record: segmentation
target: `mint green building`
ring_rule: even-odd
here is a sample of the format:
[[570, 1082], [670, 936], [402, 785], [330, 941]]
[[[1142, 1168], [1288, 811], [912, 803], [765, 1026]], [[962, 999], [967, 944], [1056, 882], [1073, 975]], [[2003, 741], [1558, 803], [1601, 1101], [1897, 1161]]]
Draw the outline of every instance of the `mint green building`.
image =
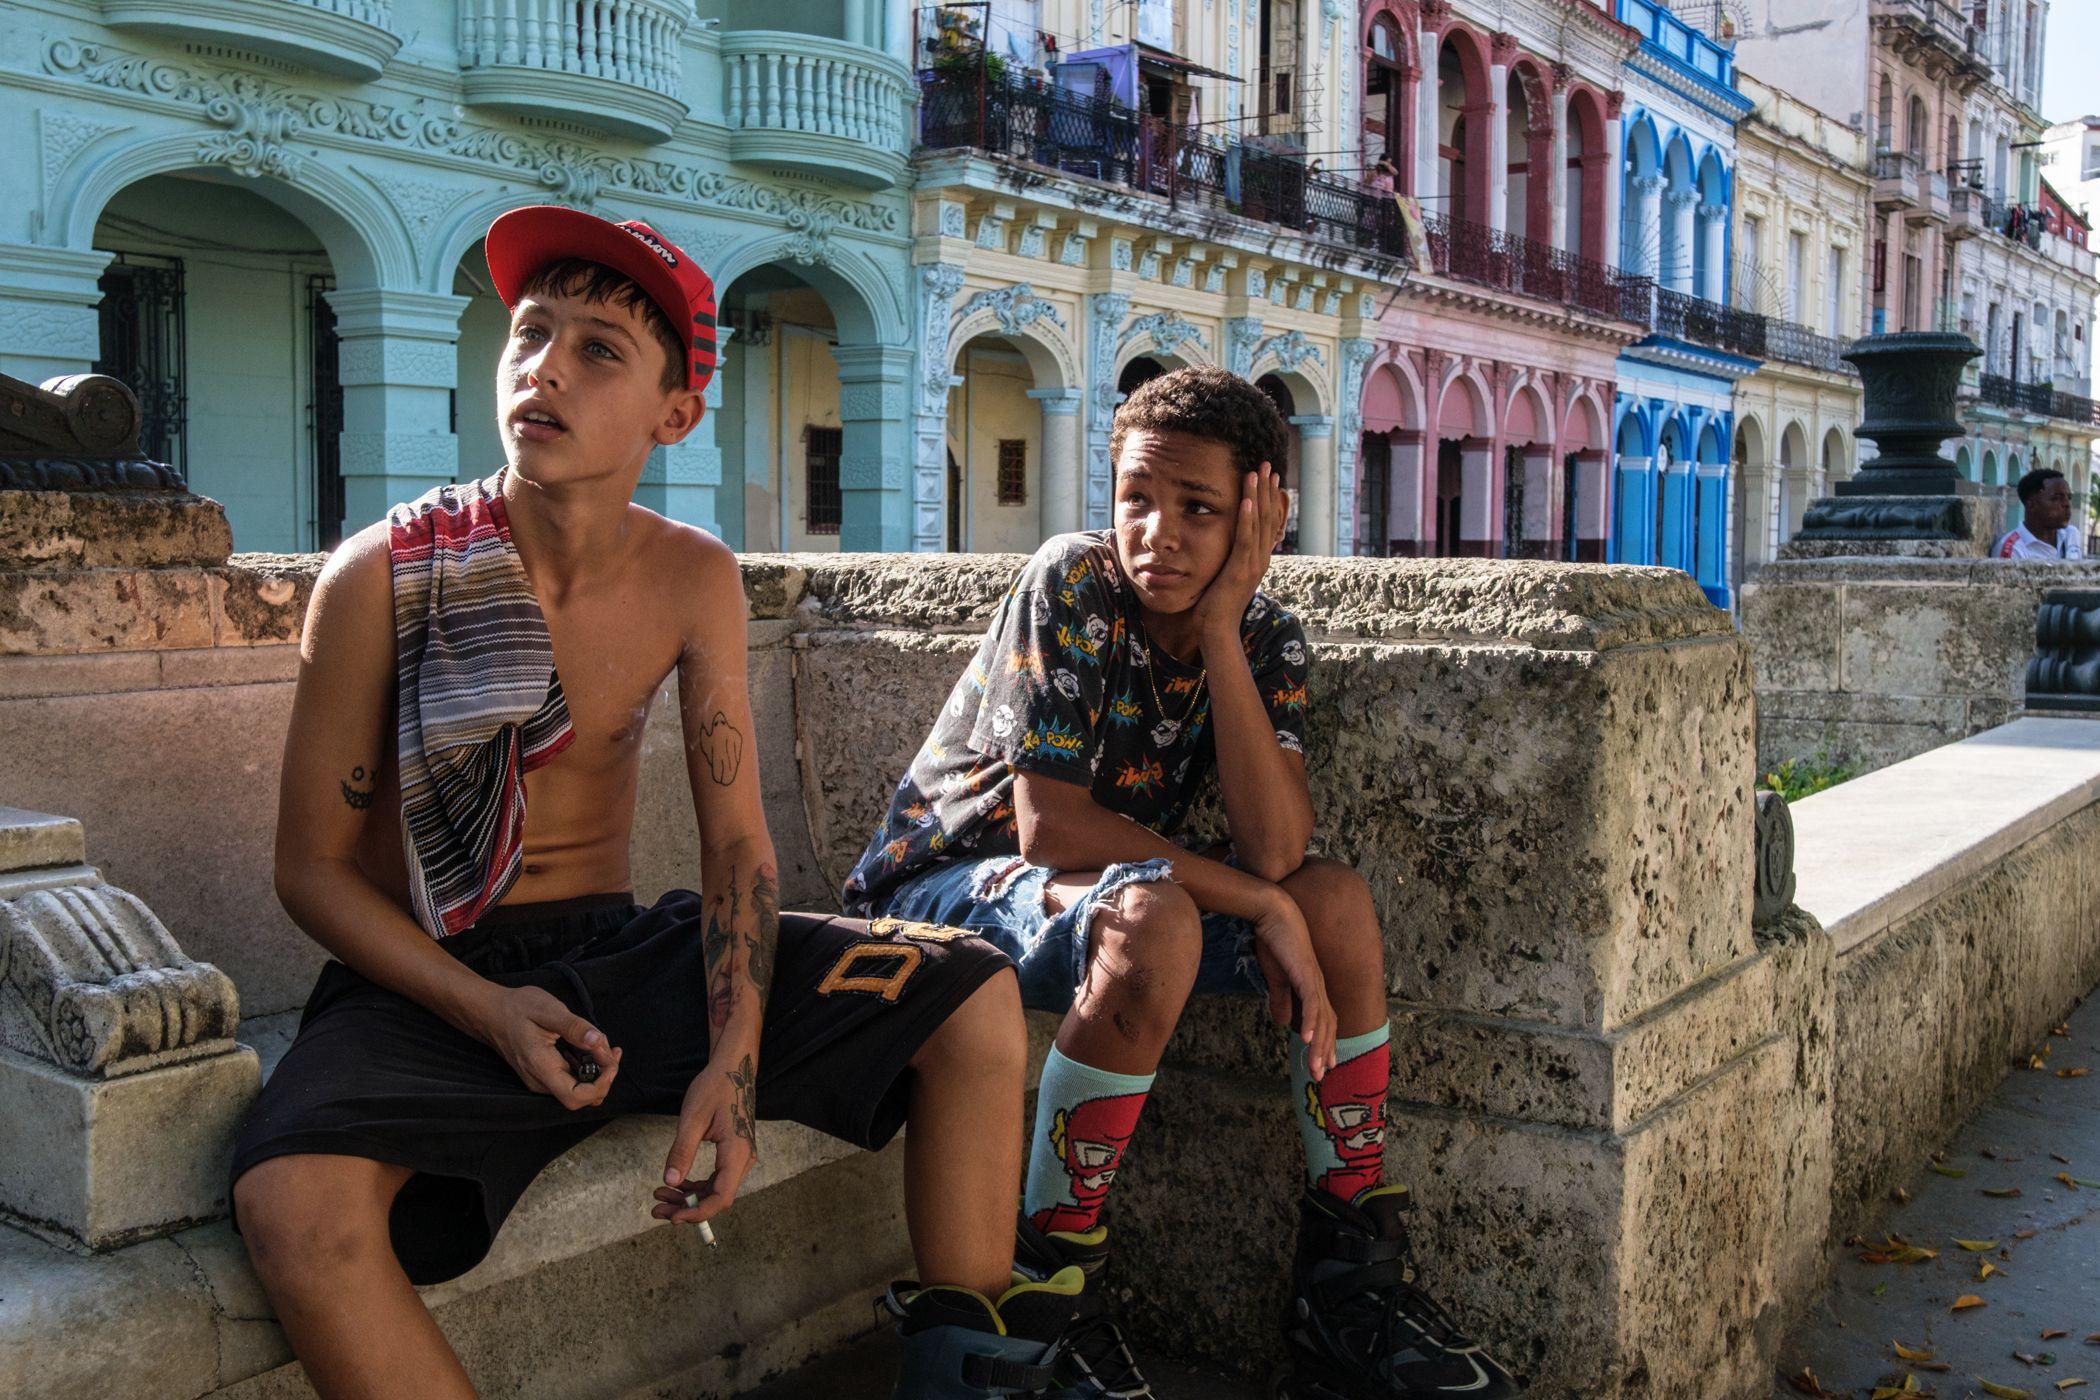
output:
[[437, 483], [484, 475], [500, 463], [492, 383], [507, 316], [489, 288], [478, 240], [496, 213], [521, 203], [556, 202], [656, 224], [715, 276], [726, 348], [707, 419], [690, 440], [652, 459], [641, 491], [645, 504], [717, 531], [740, 549], [910, 547], [909, 414], [916, 364], [908, 191], [912, 98], [907, 9], [878, 0], [144, 0], [36, 0], [0, 20], [0, 372], [34, 380], [100, 368], [132, 383], [147, 410], [147, 447], [227, 506], [241, 550], [320, 549]]

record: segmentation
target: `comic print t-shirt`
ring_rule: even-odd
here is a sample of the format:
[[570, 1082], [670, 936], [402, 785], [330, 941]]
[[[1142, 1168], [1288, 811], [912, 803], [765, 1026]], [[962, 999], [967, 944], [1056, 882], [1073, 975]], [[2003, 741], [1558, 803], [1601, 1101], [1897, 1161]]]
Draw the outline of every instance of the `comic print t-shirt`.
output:
[[[1063, 534], [1043, 544], [1017, 578], [981, 644], [892, 797], [887, 816], [845, 883], [847, 910], [864, 914], [911, 877], [933, 865], [960, 858], [1019, 853], [1013, 787], [1017, 769], [1087, 785], [1097, 803], [1170, 837], [1185, 819], [1194, 787], [1215, 760], [1208, 691], [1200, 664], [1184, 663], [1152, 645], [1144, 630], [1135, 592], [1121, 576], [1109, 531]], [[1295, 617], [1258, 591], [1246, 610], [1240, 636], [1279, 744], [1301, 754], [1308, 664], [1303, 628]]]

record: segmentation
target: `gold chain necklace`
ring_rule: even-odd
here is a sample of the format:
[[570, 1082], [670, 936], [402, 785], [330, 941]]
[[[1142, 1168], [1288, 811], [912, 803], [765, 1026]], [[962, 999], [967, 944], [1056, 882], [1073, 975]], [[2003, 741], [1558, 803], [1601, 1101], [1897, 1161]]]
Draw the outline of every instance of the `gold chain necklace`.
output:
[[1158, 689], [1156, 678], [1158, 646], [1156, 642], [1146, 648], [1147, 662], [1144, 668], [1156, 710], [1162, 719], [1175, 724], [1177, 736], [1193, 717], [1204, 696], [1207, 683], [1207, 667], [1199, 668], [1198, 675], [1191, 689], [1191, 698], [1187, 709], [1180, 719], [1172, 719]]

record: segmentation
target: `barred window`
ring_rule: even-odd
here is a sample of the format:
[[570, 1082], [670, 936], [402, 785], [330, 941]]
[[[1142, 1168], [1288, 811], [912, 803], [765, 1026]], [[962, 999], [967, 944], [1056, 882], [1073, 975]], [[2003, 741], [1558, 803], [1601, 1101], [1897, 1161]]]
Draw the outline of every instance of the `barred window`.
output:
[[1026, 441], [1018, 439], [1006, 439], [998, 441], [997, 460], [997, 504], [1002, 505], [1026, 505]]
[[808, 533], [836, 535], [840, 532], [842, 505], [840, 485], [840, 459], [842, 451], [842, 428], [811, 426], [806, 427], [805, 486], [805, 519]]

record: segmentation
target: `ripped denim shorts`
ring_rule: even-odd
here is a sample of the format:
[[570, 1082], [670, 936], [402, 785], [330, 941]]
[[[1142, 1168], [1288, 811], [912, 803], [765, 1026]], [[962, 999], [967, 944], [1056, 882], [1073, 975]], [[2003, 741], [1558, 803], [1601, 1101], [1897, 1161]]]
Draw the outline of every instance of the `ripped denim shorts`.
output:
[[[1169, 880], [1172, 864], [1164, 858], [1109, 866], [1091, 888], [1054, 916], [1045, 911], [1044, 890], [1055, 871], [1031, 865], [1016, 855], [960, 859], [935, 866], [893, 889], [870, 913], [963, 928], [998, 946], [1017, 964], [1024, 1007], [1061, 1013], [1070, 1009], [1086, 969], [1088, 935], [1095, 906], [1129, 884]], [[1264, 995], [1266, 983], [1255, 956], [1253, 926], [1246, 918], [1208, 912], [1201, 919], [1203, 947], [1193, 994]]]

